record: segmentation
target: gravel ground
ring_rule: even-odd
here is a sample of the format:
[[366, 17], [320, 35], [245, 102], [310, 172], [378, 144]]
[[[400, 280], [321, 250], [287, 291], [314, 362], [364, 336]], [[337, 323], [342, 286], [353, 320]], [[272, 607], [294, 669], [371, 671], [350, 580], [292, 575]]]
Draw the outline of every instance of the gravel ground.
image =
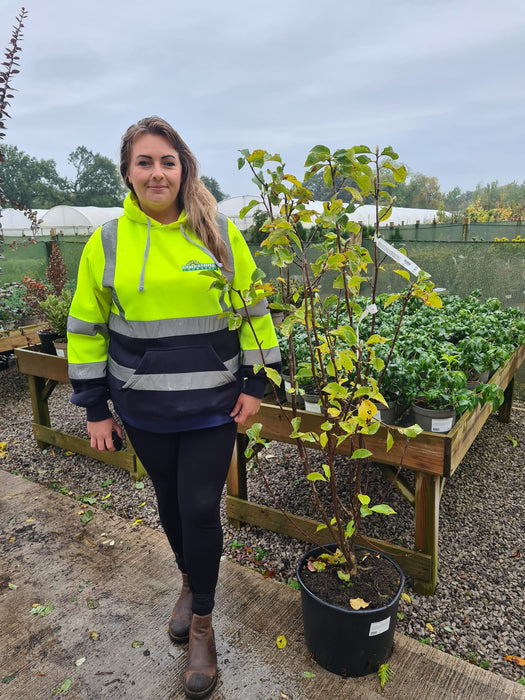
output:
[[[446, 483], [441, 503], [439, 581], [434, 597], [425, 597], [414, 592], [408, 580], [406, 588], [412, 603], [401, 600], [398, 631], [511, 679], [525, 683], [525, 670], [502, 657], [510, 655], [525, 658], [525, 548], [523, 538], [525, 530], [525, 406], [515, 403], [510, 426], [499, 423], [494, 415], [490, 418], [453, 477]], [[12, 368], [0, 373], [0, 444], [0, 467], [87, 503], [92, 503], [143, 525], [160, 529], [153, 490], [147, 478], [142, 484], [134, 484], [124, 470], [58, 449], [39, 450], [31, 434], [32, 413], [26, 378]], [[228, 525], [223, 506], [224, 556], [286, 583], [293, 581], [296, 560], [308, 549], [305, 544], [256, 527], [244, 526], [239, 530]], [[285, 509], [301, 514], [314, 516], [308, 508], [309, 497], [297, 466], [293, 447], [273, 442], [265, 454], [266, 472]], [[413, 510], [394, 490], [387, 499], [396, 511], [394, 516], [377, 518], [366, 533], [408, 545], [413, 543]], [[59, 385], [50, 402], [51, 424], [58, 429], [85, 437], [84, 411], [69, 404], [69, 387]], [[249, 471], [249, 498], [273, 505], [257, 472]], [[374, 501], [385, 487], [378, 470], [373, 470], [369, 492]]]

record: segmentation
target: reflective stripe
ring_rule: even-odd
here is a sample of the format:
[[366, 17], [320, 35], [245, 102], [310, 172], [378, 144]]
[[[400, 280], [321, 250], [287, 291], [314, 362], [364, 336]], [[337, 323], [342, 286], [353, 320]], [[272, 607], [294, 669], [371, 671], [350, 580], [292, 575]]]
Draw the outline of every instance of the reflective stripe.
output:
[[215, 315], [198, 317], [179, 318], [148, 321], [128, 321], [120, 316], [112, 313], [109, 320], [109, 327], [112, 331], [128, 337], [150, 339], [178, 336], [210, 333], [228, 329], [228, 318], [219, 318]]
[[[243, 364], [247, 365], [262, 364], [261, 355], [261, 350], [257, 349], [253, 350], [243, 350]], [[276, 363], [281, 360], [280, 351], [278, 345], [267, 349], [263, 348], [262, 353], [266, 364]]]
[[206, 389], [224, 385], [236, 381], [234, 374], [239, 368], [239, 355], [225, 362], [225, 371], [219, 371], [153, 374], [136, 374], [132, 368], [125, 367], [117, 363], [109, 356], [108, 361], [108, 367], [111, 374], [117, 379], [125, 383], [122, 389], [131, 388], [135, 390], [156, 391], [176, 391]]
[[218, 213], [216, 221], [217, 221], [219, 232], [222, 239], [226, 246], [228, 255], [229, 267], [231, 267], [231, 271], [222, 268], [222, 275], [231, 283], [235, 274], [235, 263], [228, 233], [228, 228], [229, 226], [228, 219], [223, 213]]
[[70, 379], [79, 380], [96, 379], [106, 377], [106, 372], [107, 362], [105, 361], [78, 364], [70, 363], [68, 365], [68, 373]]
[[91, 323], [77, 318], [70, 315], [68, 318], [67, 328], [68, 332], [86, 335], [90, 336], [94, 336], [98, 333], [107, 334], [108, 330], [107, 324], [103, 323]]
[[118, 225], [118, 219], [113, 219], [103, 224], [101, 228], [101, 239], [105, 261], [102, 282], [103, 287], [108, 287], [111, 291], [112, 299], [124, 318], [125, 313], [117, 295], [114, 284], [116, 265], [116, 253]]
[[268, 308], [266, 297], [256, 304], [248, 307], [248, 312], [245, 311], [247, 310], [243, 307], [236, 311], [245, 319], [248, 315], [251, 317], [260, 317], [264, 316], [267, 312]]

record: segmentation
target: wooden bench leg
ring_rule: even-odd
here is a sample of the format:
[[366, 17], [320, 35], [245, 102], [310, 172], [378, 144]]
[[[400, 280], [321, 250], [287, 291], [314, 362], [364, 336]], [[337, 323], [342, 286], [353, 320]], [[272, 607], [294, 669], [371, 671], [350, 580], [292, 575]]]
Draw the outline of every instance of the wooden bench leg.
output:
[[[47, 398], [43, 398], [46, 387], [46, 381], [44, 378], [30, 375], [28, 375], [28, 381], [32, 407], [33, 415], [33, 422], [46, 427], [50, 427], [50, 421], [49, 408]], [[46, 448], [49, 444], [37, 439], [38, 448], [42, 449]]]
[[419, 593], [426, 595], [433, 595], [437, 583], [438, 557], [439, 510], [440, 498], [440, 476], [436, 475], [417, 472], [415, 476], [416, 480], [415, 493], [415, 548], [430, 556], [432, 561], [430, 582], [414, 579], [414, 589]]
[[[244, 454], [245, 449], [248, 443], [248, 436], [238, 433], [227, 478], [227, 494], [243, 500], [247, 500], [246, 458]], [[235, 513], [228, 512], [228, 519], [231, 525], [235, 527], [240, 528], [242, 520], [235, 517]]]
[[513, 377], [504, 391], [504, 400], [498, 411], [498, 417], [499, 421], [505, 423], [509, 423], [511, 418], [511, 412], [513, 399], [514, 387], [514, 377]]

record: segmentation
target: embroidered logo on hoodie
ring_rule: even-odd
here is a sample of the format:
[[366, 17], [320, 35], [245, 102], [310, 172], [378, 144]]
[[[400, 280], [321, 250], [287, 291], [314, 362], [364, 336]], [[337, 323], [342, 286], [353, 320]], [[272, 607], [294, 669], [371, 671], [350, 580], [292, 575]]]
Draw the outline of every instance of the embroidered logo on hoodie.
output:
[[214, 270], [218, 269], [216, 263], [203, 263], [195, 260], [191, 260], [181, 267], [182, 271], [191, 271], [210, 270]]

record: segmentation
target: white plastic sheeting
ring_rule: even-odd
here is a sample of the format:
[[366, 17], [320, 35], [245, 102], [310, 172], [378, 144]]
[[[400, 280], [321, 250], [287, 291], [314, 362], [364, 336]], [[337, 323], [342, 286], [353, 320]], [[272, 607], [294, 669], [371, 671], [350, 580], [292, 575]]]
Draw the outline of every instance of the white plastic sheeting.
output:
[[[84, 235], [92, 233], [95, 229], [107, 221], [119, 217], [123, 212], [122, 207], [77, 207], [65, 205], [59, 205], [47, 210], [37, 210], [40, 225], [37, 234], [48, 236], [53, 228], [57, 233], [61, 232], [66, 235]], [[31, 236], [31, 222], [21, 211], [10, 209], [4, 209], [0, 220], [4, 236]]]
[[[262, 204], [255, 208], [242, 220], [239, 215], [241, 210], [253, 200], [259, 200], [257, 196], [244, 195], [222, 200], [218, 205], [219, 210], [233, 221], [240, 230], [244, 231], [253, 224], [253, 214], [257, 209], [262, 208]], [[437, 215], [437, 210], [394, 207], [391, 216], [380, 225], [389, 226], [391, 222], [397, 225], [414, 225], [418, 220], [420, 224], [431, 223]], [[374, 224], [376, 214], [374, 205], [362, 205], [353, 214], [349, 214], [350, 220], [361, 222], [365, 225], [369, 226]], [[322, 211], [323, 202], [314, 202], [311, 206], [318, 211]]]

